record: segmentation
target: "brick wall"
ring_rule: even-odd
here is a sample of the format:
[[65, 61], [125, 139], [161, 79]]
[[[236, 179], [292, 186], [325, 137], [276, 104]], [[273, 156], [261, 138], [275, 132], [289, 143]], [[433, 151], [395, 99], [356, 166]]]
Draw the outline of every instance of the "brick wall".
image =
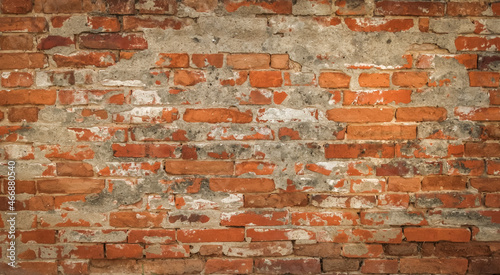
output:
[[1, 217], [1, 274], [327, 274], [404, 273], [447, 274], [500, 274], [500, 2], [329, 0], [0, 0], [0, 105], [1, 210], [7, 210], [7, 160], [17, 161], [17, 247], [19, 268], [14, 270], [6, 265], [8, 223], [5, 212]]

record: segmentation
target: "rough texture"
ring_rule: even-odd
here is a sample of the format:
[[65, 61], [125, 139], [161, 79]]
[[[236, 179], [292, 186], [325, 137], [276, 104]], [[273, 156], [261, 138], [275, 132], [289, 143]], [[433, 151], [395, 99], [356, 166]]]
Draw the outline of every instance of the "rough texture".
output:
[[7, 160], [17, 161], [17, 246], [19, 270], [6, 266], [8, 215], [0, 215], [1, 256], [0, 274], [399, 274], [500, 274], [500, 1], [342, 0], [0, 0], [0, 152], [0, 208], [7, 211]]

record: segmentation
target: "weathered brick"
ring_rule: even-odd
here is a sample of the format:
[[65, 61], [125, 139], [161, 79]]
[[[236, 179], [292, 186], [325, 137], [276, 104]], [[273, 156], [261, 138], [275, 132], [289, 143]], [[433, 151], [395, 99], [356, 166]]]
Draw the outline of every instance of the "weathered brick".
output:
[[224, 6], [227, 12], [235, 12], [244, 7], [259, 7], [262, 13], [273, 14], [292, 14], [292, 0], [279, 0], [271, 2], [263, 2], [256, 0], [246, 0], [242, 1], [232, 0], [224, 0]]
[[1, 85], [4, 87], [8, 88], [25, 87], [29, 87], [33, 85], [33, 76], [31, 73], [21, 72], [11, 72], [7, 73], [3, 73], [1, 76]]
[[0, 53], [0, 69], [6, 70], [13, 69], [23, 69], [28, 68], [30, 69], [43, 68], [47, 65], [46, 56], [42, 53]]
[[[353, 31], [362, 32], [380, 32], [384, 31], [389, 32], [395, 32], [406, 31], [412, 28], [415, 22], [411, 19], [392, 19], [370, 18], [345, 18], [344, 21], [348, 28]], [[389, 80], [388, 75], [383, 77], [384, 80], [379, 79], [381, 78], [376, 79], [376, 86], [364, 86], [360, 83], [362, 87], [389, 87]], [[385, 85], [383, 86], [377, 86], [378, 85]]]
[[411, 1], [412, 2], [389, 1], [378, 1], [376, 4], [374, 13], [377, 15], [391, 15], [414, 16], [443, 16], [445, 11], [445, 3], [437, 2]]
[[97, 34], [83, 34], [79, 36], [79, 43], [81, 47], [92, 49], [101, 49], [124, 50], [142, 50], [148, 48], [148, 44], [146, 39], [142, 35], [136, 34], [125, 34], [113, 33], [109, 34], [105, 33], [101, 33]]
[[45, 31], [47, 27], [47, 20], [43, 17], [0, 17], [0, 31], [5, 32], [35, 32], [40, 33]]
[[468, 261], [464, 258], [442, 259], [424, 259], [405, 258], [400, 260], [400, 273], [425, 273], [440, 274], [444, 273], [465, 274], [467, 271], [468, 265]]
[[284, 274], [317, 274], [321, 272], [321, 264], [319, 259], [308, 258], [300, 259], [274, 259], [270, 258], [268, 259], [265, 258], [261, 259], [256, 259], [255, 262], [254, 270], [259, 273], [264, 274], [277, 274], [275, 273]]

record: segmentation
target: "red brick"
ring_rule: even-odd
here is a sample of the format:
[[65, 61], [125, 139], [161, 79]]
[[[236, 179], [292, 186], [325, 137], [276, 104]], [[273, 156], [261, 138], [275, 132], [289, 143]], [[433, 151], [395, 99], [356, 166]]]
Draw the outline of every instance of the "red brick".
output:
[[339, 258], [341, 254], [341, 250], [342, 246], [338, 244], [330, 243], [326, 243], [304, 244], [297, 244], [297, 242], [294, 246], [294, 255], [301, 256], [319, 257], [326, 258]]
[[481, 129], [481, 139], [486, 140], [496, 140], [500, 139], [500, 126], [498, 125], [492, 124], [490, 125], [484, 125]]
[[274, 54], [272, 55], [271, 56], [271, 67], [275, 69], [280, 69], [285, 70], [289, 69], [289, 55], [287, 54]]
[[222, 229], [179, 229], [177, 232], [177, 238], [180, 242], [185, 243], [212, 242], [240, 242], [244, 241], [245, 236], [245, 232], [243, 228], [226, 228]]
[[244, 206], [247, 208], [280, 208], [296, 206], [307, 206], [308, 202], [308, 195], [304, 193], [281, 193], [277, 194], [253, 195], [244, 195]]
[[127, 162], [113, 163], [113, 162], [96, 172], [101, 176], [134, 176], [140, 175], [147, 176], [153, 174], [157, 174], [161, 167], [161, 162]]
[[382, 194], [381, 196], [380, 194], [377, 205], [378, 204], [380, 208], [387, 208], [391, 209], [398, 208], [408, 208], [410, 202], [410, 198], [408, 194]]
[[453, 190], [462, 190], [466, 189], [467, 178], [462, 176], [427, 176], [422, 181], [422, 191], [432, 191]]
[[[358, 270], [360, 266], [360, 261], [356, 259], [331, 259], [325, 258], [327, 259], [323, 259], [323, 270], [326, 271], [331, 271], [335, 272], [344, 271], [358, 271]], [[335, 274], [337, 273], [332, 273]]]
[[378, 122], [387, 122], [391, 121], [394, 117], [394, 110], [391, 108], [337, 108], [333, 109], [327, 110], [326, 114], [328, 119], [333, 121], [342, 122], [353, 122], [357, 123]]
[[389, 87], [390, 85], [390, 74], [382, 73], [363, 73], [358, 76], [358, 81], [361, 87]]
[[43, 17], [8, 17], [2, 16], [4, 17], [0, 17], [0, 31], [3, 32], [36, 32], [40, 33], [45, 31], [47, 28], [47, 20]]
[[101, 243], [96, 245], [60, 245], [44, 246], [40, 247], [40, 255], [49, 254], [55, 254], [53, 258], [62, 259], [70, 258], [83, 259], [100, 259], [104, 258], [104, 247]]
[[468, 264], [468, 260], [464, 258], [440, 259], [431, 259], [405, 258], [401, 258], [400, 261], [400, 273], [413, 273], [450, 274], [464, 274], [467, 272]]
[[[28, 194], [35, 194], [36, 190], [35, 181], [16, 180], [16, 193], [19, 194], [25, 193]], [[2, 194], [7, 194], [8, 182], [7, 178], [3, 182], [3, 190]]]
[[90, 16], [88, 17], [87, 18], [87, 25], [94, 30], [98, 30], [106, 32], [116, 32], [120, 31], [120, 23], [118, 19], [119, 18], [114, 17], [96, 16]]
[[352, 212], [344, 212], [338, 211], [336, 212], [294, 212], [291, 217], [293, 225], [308, 226], [319, 226], [342, 225], [357, 225], [359, 222], [359, 218], [357, 214]]
[[473, 87], [499, 87], [500, 79], [500, 73], [494, 72], [487, 72], [471, 71], [470, 73], [469, 71], [469, 76], [470, 86]]
[[267, 192], [272, 192], [275, 188], [274, 180], [270, 179], [260, 178], [211, 178], [209, 181], [210, 190], [218, 192], [229, 192], [244, 193]]
[[171, 243], [175, 242], [175, 230], [163, 229], [134, 229], [128, 231], [128, 237], [127, 239], [129, 243], [141, 243], [150, 244], [157, 243], [164, 244]]
[[198, 12], [208, 12], [213, 11], [217, 7], [218, 1], [216, 0], [208, 0], [204, 1], [192, 0], [182, 0], [182, 3], [186, 6], [191, 8]]
[[79, 68], [87, 66], [106, 67], [114, 65], [116, 62], [117, 58], [115, 54], [110, 52], [79, 52], [68, 55], [54, 54], [53, 59], [58, 67], [74, 67]]
[[255, 260], [255, 264], [254, 271], [259, 274], [317, 274], [321, 273], [321, 264], [319, 259], [304, 258], [304, 259], [299, 258], [287, 259], [261, 258]]
[[390, 1], [380, 1], [376, 3], [374, 11], [375, 15], [391, 15], [414, 16], [443, 16], [445, 9], [445, 3], [439, 2], [432, 2], [414, 1], [410, 2]]
[[479, 194], [472, 194], [450, 193], [433, 193], [427, 194], [416, 194], [416, 206], [419, 208], [470, 208], [479, 207], [480, 205], [481, 198]]
[[447, 162], [448, 166], [448, 175], [462, 175], [479, 176], [483, 174], [485, 170], [485, 164], [483, 160], [473, 160], [458, 159], [454, 160], [451, 160]]
[[494, 16], [495, 15], [499, 16], [500, 14], [500, 3], [492, 3], [491, 6]]
[[73, 202], [84, 202], [86, 201], [86, 197], [86, 194], [76, 195], [54, 196], [54, 205], [55, 209], [60, 209], [70, 211], [76, 210], [75, 207], [71, 206], [72, 201]]
[[293, 6], [292, 0], [278, 0], [270, 2], [265, 2], [257, 0], [245, 0], [241, 1], [235, 0], [224, 0], [224, 6], [227, 12], [234, 12], [238, 11], [241, 7], [261, 7], [262, 13], [269, 14], [292, 14], [292, 4]]
[[28, 50], [28, 51], [33, 49], [33, 35], [27, 34], [17, 34], [7, 35], [3, 34], [5, 35], [0, 36], [0, 50], [13, 50], [17, 51], [24, 50]]
[[480, 192], [500, 192], [500, 178], [471, 178], [470, 181], [471, 186], [476, 189]]
[[186, 109], [186, 110], [183, 116], [184, 121], [189, 122], [195, 122], [218, 123], [224, 122], [239, 123], [250, 123], [254, 117], [250, 109], [244, 112], [237, 110], [239, 109], [212, 108], [210, 109]]
[[101, 33], [97, 34], [83, 34], [79, 36], [79, 43], [81, 47], [93, 49], [102, 49], [125, 50], [142, 50], [148, 48], [148, 44], [146, 40], [143, 35], [137, 34], [131, 34], [109, 33]]
[[82, 1], [74, 0], [44, 0], [42, 1], [35, 1], [35, 7], [34, 5], [35, 12], [40, 12], [52, 14], [53, 13], [79, 13], [83, 11], [83, 5]]
[[159, 60], [155, 63], [157, 66], [171, 68], [185, 68], [189, 67], [189, 58], [188, 54], [182, 53], [160, 53], [159, 56]]
[[66, 162], [64, 163], [56, 163], [57, 175], [60, 176], [83, 177], [92, 177], [94, 174], [92, 165], [88, 163], [78, 162]]
[[339, 72], [322, 72], [319, 77], [319, 86], [325, 88], [349, 88], [350, 81], [351, 77], [343, 73]]
[[385, 144], [366, 143], [362, 144], [325, 144], [325, 156], [327, 159], [334, 158], [360, 158], [364, 157], [383, 158], [394, 158], [394, 145], [390, 144]]
[[407, 241], [424, 242], [436, 242], [440, 241], [461, 242], [469, 242], [471, 238], [471, 233], [469, 229], [465, 228], [418, 228], [408, 227], [404, 229], [404, 234]]
[[471, 258], [469, 266], [469, 272], [473, 274], [496, 274], [500, 273], [500, 257], [498, 256], [492, 256], [494, 257], [486, 258]]
[[[413, 19], [396, 19], [374, 18], [345, 18], [344, 21], [348, 28], [353, 31], [360, 32], [397, 32], [406, 31], [410, 29], [415, 25]], [[388, 82], [389, 80], [387, 78], [387, 82], [381, 82], [386, 84], [387, 86], [382, 86], [382, 87], [388, 87]], [[369, 87], [381, 87], [381, 86], [368, 86]]]
[[465, 146], [465, 156], [468, 157], [500, 157], [500, 143], [466, 143]]
[[192, 21], [185, 18], [173, 18], [167, 17], [169, 18], [147, 17], [125, 16], [123, 18], [123, 31], [137, 31], [151, 28], [170, 29], [179, 30], [186, 26], [190, 25]]
[[381, 125], [365, 126], [349, 125], [347, 128], [347, 136], [349, 139], [372, 140], [403, 140], [407, 139], [410, 140], [416, 138], [416, 126], [404, 125]]
[[1, 84], [2, 86], [7, 88], [24, 87], [29, 87], [33, 85], [33, 76], [31, 73], [23, 72], [10, 72], [6, 74], [2, 74], [1, 80]]
[[455, 107], [455, 114], [460, 120], [483, 121], [500, 121], [500, 107], [491, 107], [487, 108], [475, 107]]
[[500, 194], [486, 194], [484, 204], [486, 207], [495, 208], [500, 208]]
[[284, 141], [289, 140], [301, 140], [299, 131], [297, 131], [293, 129], [285, 127], [280, 127], [278, 135], [280, 140]]
[[202, 256], [221, 256], [222, 254], [222, 245], [201, 245], [200, 247], [199, 254]]
[[139, 12], [141, 14], [175, 14], [177, 11], [177, 1], [175, 0], [139, 0], [136, 6], [136, 8]]
[[176, 244], [166, 245], [160, 245], [156, 244], [154, 245], [147, 245], [144, 251], [146, 258], [151, 258], [155, 259], [162, 258], [185, 258], [189, 257], [190, 253], [190, 245], [180, 245]]
[[222, 213], [221, 218], [221, 226], [245, 226], [249, 225], [266, 226], [275, 226], [284, 225], [288, 224], [288, 211], [281, 211], [264, 210], [260, 211], [245, 211], [226, 213]]
[[94, 152], [90, 146], [88, 145], [65, 146], [61, 147], [60, 145], [42, 145], [37, 147], [44, 153], [46, 158], [53, 159], [79, 160], [92, 159], [94, 158]]
[[367, 13], [367, 8], [366, 4], [364, 0], [351, 1], [343, 0], [336, 0], [335, 5], [337, 8], [336, 14], [339, 15], [366, 15]]
[[462, 36], [458, 36], [455, 41], [455, 46], [458, 51], [485, 51], [494, 50], [500, 48], [500, 38], [495, 38], [489, 39], [485, 37], [478, 37]]
[[109, 218], [109, 222], [110, 226], [115, 227], [161, 227], [167, 215], [166, 213], [134, 212], [111, 212]]
[[33, 6], [32, 1], [28, 0], [3, 0], [1, 4], [1, 9], [2, 13], [9, 14], [24, 14], [28, 13], [32, 10]]
[[269, 54], [254, 54], [248, 53], [250, 54], [231, 54], [227, 56], [227, 66], [231, 67], [234, 69], [242, 70], [253, 69], [269, 69], [270, 65], [271, 59]]
[[489, 91], [490, 99], [490, 105], [500, 105], [500, 90], [491, 90]]
[[75, 260], [64, 260], [59, 262], [60, 265], [65, 275], [66, 274], [71, 275], [84, 274], [88, 274], [89, 272], [89, 266], [88, 262], [83, 262]]
[[46, 56], [42, 53], [0, 53], [0, 69], [4, 70], [15, 69], [29, 69], [44, 68], [46, 64]]
[[376, 258], [383, 254], [383, 249], [382, 245], [378, 244], [365, 244], [361, 243], [359, 244], [345, 244], [343, 247], [343, 256], [349, 258]]
[[234, 172], [234, 163], [226, 161], [188, 161], [165, 161], [165, 170], [167, 174], [180, 175], [232, 175]]
[[427, 84], [428, 80], [428, 73], [426, 72], [394, 72], [392, 78], [393, 84], [398, 86], [407, 87], [419, 88], [424, 86]]
[[487, 174], [490, 175], [499, 175], [500, 173], [500, 161], [490, 160], [488, 160], [487, 163]]
[[396, 104], [404, 103], [405, 104], [411, 102], [411, 90], [392, 90], [380, 91], [377, 90], [373, 91], [361, 91], [357, 92], [349, 91], [344, 91], [344, 98], [343, 105], [385, 105], [389, 104], [393, 102]]
[[275, 170], [276, 166], [275, 164], [269, 162], [253, 161], [244, 161], [246, 162], [242, 162], [236, 163], [235, 169], [235, 173], [237, 176], [245, 174], [264, 175], [269, 175], [273, 174], [274, 170]]
[[58, 266], [57, 262], [49, 261], [27, 261], [25, 262], [17, 262], [17, 268], [13, 269], [5, 263], [0, 264], [0, 269], [5, 270], [10, 270], [8, 274], [11, 275], [25, 275], [29, 274], [38, 275], [58, 275]]
[[222, 68], [224, 60], [224, 55], [222, 54], [192, 54], [192, 58], [191, 60], [194, 65], [199, 68], [203, 68], [211, 66], [218, 68]]
[[107, 0], [108, 10], [109, 14], [134, 14], [135, 12], [135, 1], [133, 0]]
[[427, 121], [444, 121], [447, 117], [447, 112], [445, 108], [439, 107], [406, 107], [404, 108], [398, 108], [396, 112], [396, 120], [401, 122], [414, 121], [418, 122]]
[[206, 82], [205, 74], [204, 71], [184, 70], [176, 70], [174, 74], [174, 84], [176, 85], [189, 86], [193, 86], [200, 83], [205, 82]]
[[208, 259], [205, 266], [205, 274], [211, 274], [215, 273], [220, 274], [220, 273], [227, 274], [248, 274], [252, 273], [253, 267], [253, 259], [218, 259], [214, 258], [212, 259]]
[[38, 118], [39, 108], [35, 107], [11, 107], [13, 108], [9, 108], [8, 117], [9, 121], [12, 122], [20, 122], [24, 121], [29, 122], [37, 122]]
[[480, 16], [488, 9], [488, 5], [487, 3], [477, 2], [449, 2], [447, 5], [447, 15], [452, 16]]
[[40, 229], [35, 229], [37, 230], [25, 231], [20, 231], [19, 233], [20, 239], [22, 243], [28, 243], [49, 244], [55, 244], [56, 240], [55, 235], [56, 237], [56, 231], [54, 230]]
[[281, 87], [283, 82], [281, 71], [250, 71], [249, 75], [250, 81], [250, 85], [253, 87], [261, 88], [274, 87]]
[[145, 157], [146, 155], [146, 145], [142, 144], [112, 144], [113, 155], [116, 157]]
[[58, 193], [63, 194], [77, 194], [100, 193], [104, 188], [104, 180], [83, 178], [59, 178], [57, 179], [51, 179], [37, 180], [37, 188], [39, 193], [54, 194]]
[[67, 46], [76, 45], [75, 44], [74, 40], [70, 37], [56, 36], [49, 35], [49, 36], [41, 38], [38, 43], [37, 48], [39, 50], [48, 50], [57, 47], [63, 47]]
[[361, 268], [361, 272], [364, 273], [376, 274], [383, 273], [398, 273], [399, 267], [399, 265], [398, 260], [384, 260], [372, 259], [368, 259], [366, 260], [365, 260]]

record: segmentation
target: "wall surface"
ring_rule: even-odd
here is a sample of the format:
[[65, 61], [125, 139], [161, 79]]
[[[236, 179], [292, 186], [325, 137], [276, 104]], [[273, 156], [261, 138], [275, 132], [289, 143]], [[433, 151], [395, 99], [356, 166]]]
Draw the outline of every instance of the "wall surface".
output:
[[[0, 274], [366, 274], [500, 274], [500, 2], [275, 0], [0, 0], [0, 149], [2, 184], [0, 229], [1, 253]], [[16, 234], [17, 270], [8, 266], [8, 171], [7, 161], [16, 160]]]

